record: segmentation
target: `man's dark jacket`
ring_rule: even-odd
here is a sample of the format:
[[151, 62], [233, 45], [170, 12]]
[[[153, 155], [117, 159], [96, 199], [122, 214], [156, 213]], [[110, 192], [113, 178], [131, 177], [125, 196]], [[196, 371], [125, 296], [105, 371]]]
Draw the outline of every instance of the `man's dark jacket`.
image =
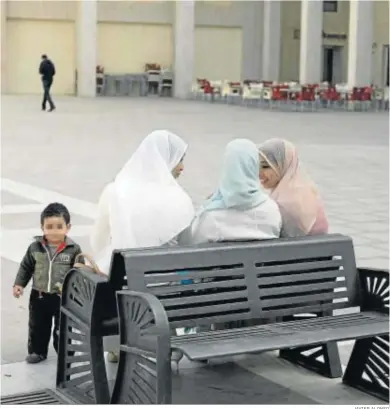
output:
[[39, 67], [39, 73], [41, 74], [42, 78], [42, 80], [52, 80], [54, 75], [55, 75], [55, 67], [53, 63], [48, 59], [44, 59], [41, 63]]

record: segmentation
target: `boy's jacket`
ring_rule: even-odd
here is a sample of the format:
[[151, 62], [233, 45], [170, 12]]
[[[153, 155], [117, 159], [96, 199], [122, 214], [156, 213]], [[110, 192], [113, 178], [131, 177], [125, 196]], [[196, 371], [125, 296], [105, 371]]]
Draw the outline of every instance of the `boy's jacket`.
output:
[[50, 256], [50, 251], [47, 243], [43, 236], [34, 237], [34, 241], [29, 247], [20, 265], [14, 284], [19, 286], [26, 287], [30, 280], [33, 279], [32, 288], [38, 291], [48, 293], [60, 293], [66, 273], [74, 266], [76, 256], [82, 252], [80, 246], [67, 237], [64, 242], [60, 245], [52, 259]]

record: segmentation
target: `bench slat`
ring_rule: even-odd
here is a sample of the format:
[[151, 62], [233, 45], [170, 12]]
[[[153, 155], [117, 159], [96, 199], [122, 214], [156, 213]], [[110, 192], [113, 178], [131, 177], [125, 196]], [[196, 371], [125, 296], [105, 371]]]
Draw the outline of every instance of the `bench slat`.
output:
[[217, 305], [195, 306], [191, 306], [190, 308], [176, 309], [166, 309], [168, 317], [180, 317], [203, 316], [219, 315], [223, 313], [249, 312], [249, 302], [231, 302]]
[[280, 298], [261, 300], [261, 305], [263, 310], [268, 309], [272, 307], [278, 307], [301, 304], [308, 302], [322, 302], [336, 299], [347, 298], [349, 293], [346, 291], [341, 291], [339, 292], [323, 293], [319, 293], [311, 295], [304, 295], [292, 296]]
[[341, 302], [336, 304], [332, 302], [324, 302], [323, 304], [317, 305], [310, 304], [310, 305], [295, 307], [289, 307], [271, 310], [263, 310], [261, 314], [263, 318], [271, 318], [289, 316], [296, 314], [312, 313], [327, 312], [331, 312], [332, 310], [339, 309], [348, 308], [351, 304], [348, 302]]
[[333, 280], [328, 282], [322, 283], [314, 283], [295, 285], [284, 286], [274, 287], [267, 288], [267, 290], [262, 297], [263, 300], [270, 298], [277, 295], [294, 294], [308, 292], [314, 292], [323, 294], [326, 290], [332, 290], [340, 288], [345, 288], [345, 281], [335, 281]]
[[243, 264], [238, 264], [236, 267], [226, 268], [215, 266], [211, 267], [207, 269], [196, 269], [186, 270], [185, 274], [181, 274], [176, 271], [161, 271], [145, 272], [145, 283], [149, 284], [165, 282], [177, 282], [186, 279], [214, 278], [218, 277], [219, 278], [235, 276], [238, 278], [243, 278], [245, 274]]
[[[159, 287], [148, 287], [149, 292], [157, 296], [159, 295], [179, 293], [185, 291], [204, 290], [218, 288], [232, 288], [239, 287], [246, 288], [246, 279], [237, 279], [235, 280], [228, 280], [224, 281], [200, 283], [196, 284], [178, 285], [172, 286], [166, 285]], [[185, 279], [182, 275], [182, 280]]]
[[279, 273], [288, 274], [288, 272], [302, 272], [322, 269], [327, 270], [335, 268], [336, 269], [340, 268], [343, 264], [343, 259], [336, 259], [334, 260], [325, 260], [305, 261], [297, 260], [293, 263], [289, 264], [285, 263], [276, 265], [265, 265], [261, 263], [256, 263], [257, 271], [258, 271], [257, 275], [258, 277], [266, 275], [278, 274]]
[[189, 305], [197, 303], [217, 301], [230, 300], [242, 298], [248, 298], [248, 294], [247, 289], [243, 291], [237, 291], [221, 292], [206, 294], [198, 293], [187, 297], [186, 295], [176, 294], [172, 295], [172, 298], [160, 298], [160, 302], [162, 303], [165, 308], [167, 307], [179, 305]]
[[248, 320], [254, 317], [249, 313], [241, 312], [239, 313], [235, 313], [219, 315], [215, 315], [210, 317], [203, 316], [200, 321], [197, 317], [192, 318], [184, 317], [181, 320], [180, 317], [176, 317], [170, 318], [170, 325], [174, 328], [190, 327], [194, 327], [198, 326], [201, 320], [202, 325], [206, 326], [219, 323], [231, 322], [243, 320]]
[[388, 358], [388, 353], [384, 352], [387, 350], [383, 350], [375, 343], [373, 343], [372, 348], [372, 352], [376, 354], [377, 356], [383, 360], [383, 361], [388, 362], [389, 356]]
[[259, 277], [258, 282], [259, 286], [263, 286], [267, 285], [287, 283], [303, 282], [307, 282], [311, 280], [315, 283], [321, 280], [341, 277], [345, 277], [345, 272], [342, 270], [327, 270], [327, 271], [308, 273], [304, 273], [298, 272], [290, 275], [270, 277], [271, 276], [263, 277]]

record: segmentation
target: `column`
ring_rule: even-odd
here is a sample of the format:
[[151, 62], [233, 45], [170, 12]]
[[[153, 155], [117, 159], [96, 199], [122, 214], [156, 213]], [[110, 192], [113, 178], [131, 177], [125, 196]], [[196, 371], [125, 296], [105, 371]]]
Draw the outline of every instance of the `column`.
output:
[[174, 97], [179, 98], [187, 98], [190, 92], [194, 78], [195, 54], [195, 0], [179, 0], [175, 2], [174, 40]]
[[243, 9], [242, 32], [242, 50], [241, 79], [244, 80], [248, 79], [255, 80], [259, 80], [263, 77], [261, 76], [262, 46], [262, 2], [258, 1], [243, 1], [240, 5]]
[[350, 1], [349, 26], [349, 32], [348, 69], [348, 87], [358, 87], [370, 85], [372, 80], [371, 76], [372, 66], [372, 53], [373, 31], [373, 13], [374, 1], [369, 1], [356, 0]]
[[263, 24], [263, 42], [262, 65], [262, 80], [279, 81], [280, 65], [281, 41], [281, 1], [267, 0], [262, 1], [264, 5]]
[[77, 31], [77, 95], [84, 97], [96, 97], [96, 76], [97, 54], [97, 0], [78, 0]]
[[1, 3], [1, 94], [6, 93], [7, 89], [7, 0], [2, 0]]
[[322, 0], [301, 0], [301, 14], [300, 47], [300, 59], [299, 80], [301, 84], [320, 83], [322, 78], [322, 51], [323, 9], [323, 4]]

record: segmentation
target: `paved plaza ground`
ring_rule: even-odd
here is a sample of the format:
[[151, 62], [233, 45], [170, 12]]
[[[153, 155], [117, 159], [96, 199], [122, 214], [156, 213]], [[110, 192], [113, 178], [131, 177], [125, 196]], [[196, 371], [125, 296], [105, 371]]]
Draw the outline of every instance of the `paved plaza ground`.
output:
[[[73, 230], [72, 237], [88, 251], [88, 236], [99, 195], [104, 185], [113, 178], [144, 136], [155, 129], [169, 129], [184, 138], [190, 145], [181, 182], [198, 205], [213, 190], [218, 179], [218, 171], [224, 147], [228, 141], [238, 137], [252, 139], [257, 144], [271, 137], [287, 138], [295, 143], [306, 167], [318, 185], [325, 201], [332, 231], [350, 235], [354, 241], [359, 266], [388, 267], [389, 207], [389, 116], [384, 113], [323, 112], [315, 113], [281, 112], [189, 101], [152, 98], [108, 98], [86, 99], [66, 97], [56, 99], [57, 109], [54, 113], [40, 112], [40, 97], [4, 96], [1, 105], [1, 195], [2, 217], [1, 266], [1, 333], [2, 395], [18, 392], [22, 388], [32, 388], [31, 378], [38, 373], [40, 387], [54, 385], [55, 363], [54, 357], [38, 367], [29, 367], [23, 362], [26, 352], [28, 305], [28, 294], [19, 300], [12, 299], [11, 290], [17, 267], [33, 235], [39, 232], [39, 213], [49, 201], [63, 201], [72, 213]], [[320, 403], [359, 404], [374, 404], [382, 402], [341, 385], [340, 380], [325, 379], [276, 359], [274, 354], [263, 354], [239, 361], [243, 367], [268, 379], [300, 393]], [[351, 343], [339, 343], [342, 363], [346, 365], [351, 349]]]

